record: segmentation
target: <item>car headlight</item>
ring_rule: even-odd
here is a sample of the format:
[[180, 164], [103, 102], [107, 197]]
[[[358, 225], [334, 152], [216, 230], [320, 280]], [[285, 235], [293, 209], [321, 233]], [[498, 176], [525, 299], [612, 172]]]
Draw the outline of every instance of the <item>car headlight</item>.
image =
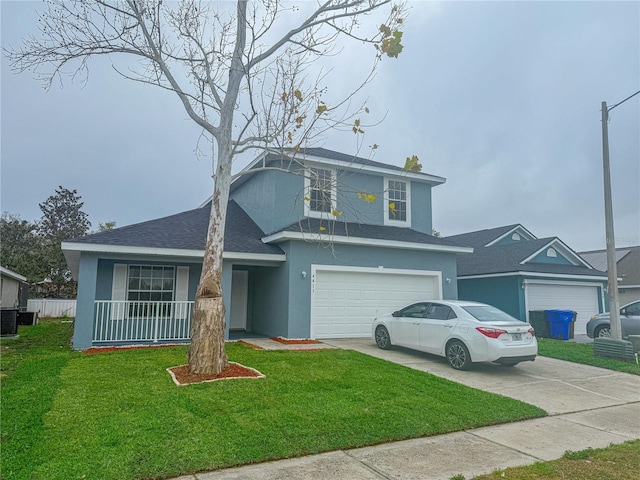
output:
[[591, 318], [591, 320], [594, 320], [598, 318], [598, 317], [597, 313], [595, 316], [594, 314]]

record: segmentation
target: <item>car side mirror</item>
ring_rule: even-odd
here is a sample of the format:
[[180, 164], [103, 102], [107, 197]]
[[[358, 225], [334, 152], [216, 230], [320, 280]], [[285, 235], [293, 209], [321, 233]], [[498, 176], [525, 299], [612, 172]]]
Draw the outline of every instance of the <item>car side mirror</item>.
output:
[[394, 311], [392, 314], [393, 317], [397, 317], [399, 316], [399, 312], [398, 311]]
[[624, 308], [620, 310], [620, 315], [625, 316], [627, 316], [627, 310], [628, 309]]

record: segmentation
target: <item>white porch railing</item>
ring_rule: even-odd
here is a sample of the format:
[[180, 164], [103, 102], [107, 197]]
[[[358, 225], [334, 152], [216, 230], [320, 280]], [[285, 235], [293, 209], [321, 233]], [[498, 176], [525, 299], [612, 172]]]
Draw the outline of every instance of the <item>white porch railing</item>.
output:
[[93, 338], [94, 343], [105, 342], [152, 342], [180, 340], [190, 340], [191, 322], [193, 301], [172, 301], [168, 302], [156, 301], [95, 301], [95, 318]]

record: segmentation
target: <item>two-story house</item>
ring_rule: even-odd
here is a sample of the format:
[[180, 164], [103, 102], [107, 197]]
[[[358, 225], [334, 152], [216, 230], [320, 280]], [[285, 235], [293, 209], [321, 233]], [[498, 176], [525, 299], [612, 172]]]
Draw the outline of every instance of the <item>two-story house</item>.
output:
[[[446, 179], [425, 173], [411, 173], [394, 166], [315, 147], [298, 153], [295, 160], [270, 155], [256, 159], [232, 184], [225, 233], [223, 280], [227, 335], [234, 331], [291, 338], [328, 338], [369, 336], [373, 317], [421, 299], [457, 299], [456, 253], [470, 253], [472, 249], [432, 235], [431, 188], [443, 184]], [[201, 271], [210, 207], [208, 202], [197, 209], [64, 242], [62, 248], [79, 286], [73, 346], [78, 350], [100, 345], [189, 341], [191, 309]]]

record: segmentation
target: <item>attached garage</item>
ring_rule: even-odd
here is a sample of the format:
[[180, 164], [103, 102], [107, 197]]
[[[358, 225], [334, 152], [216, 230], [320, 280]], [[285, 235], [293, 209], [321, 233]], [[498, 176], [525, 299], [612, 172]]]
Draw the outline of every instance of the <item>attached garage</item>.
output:
[[428, 299], [442, 299], [442, 280], [440, 272], [426, 271], [346, 267], [336, 267], [313, 265], [312, 270], [311, 320], [311, 338], [348, 338], [369, 336], [373, 319], [378, 315], [394, 311], [413, 302]]
[[577, 312], [577, 317], [574, 329], [574, 334], [586, 334], [586, 324], [592, 315], [599, 313], [599, 286], [568, 284], [530, 283], [525, 281], [526, 303], [527, 312], [534, 310], [545, 310], [549, 309], [572, 310]]

